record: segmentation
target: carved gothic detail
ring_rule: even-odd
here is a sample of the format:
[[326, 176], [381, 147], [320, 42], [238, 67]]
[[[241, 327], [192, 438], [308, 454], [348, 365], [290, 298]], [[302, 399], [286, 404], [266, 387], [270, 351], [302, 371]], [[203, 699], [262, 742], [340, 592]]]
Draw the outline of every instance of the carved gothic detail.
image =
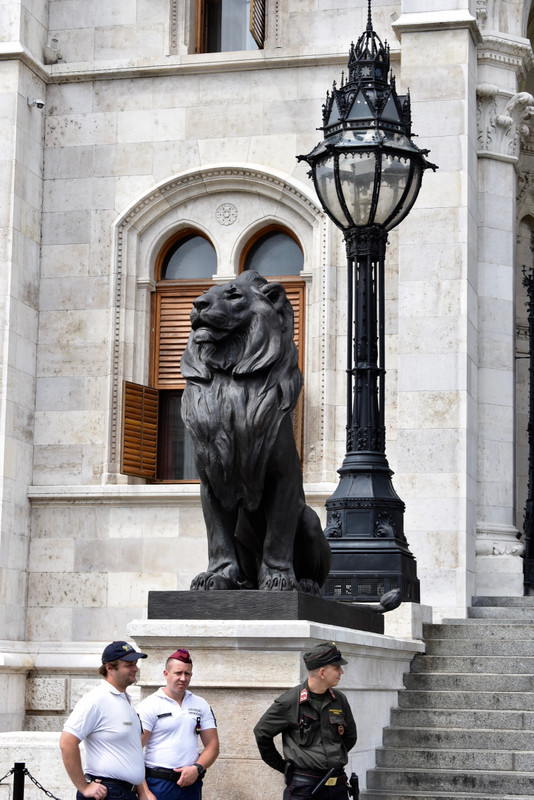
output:
[[476, 18], [480, 29], [482, 30], [486, 27], [488, 12], [486, 0], [477, 0], [476, 9]]

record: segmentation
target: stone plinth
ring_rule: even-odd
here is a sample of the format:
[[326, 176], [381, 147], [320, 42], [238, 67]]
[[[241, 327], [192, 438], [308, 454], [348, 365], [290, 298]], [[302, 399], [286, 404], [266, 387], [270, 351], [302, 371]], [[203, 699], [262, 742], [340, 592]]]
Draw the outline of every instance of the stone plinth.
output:
[[[359, 733], [358, 743], [350, 755], [349, 770], [357, 772], [363, 789], [367, 769], [375, 765], [375, 749], [381, 745], [383, 727], [389, 723], [390, 708], [397, 703], [397, 692], [402, 686], [402, 678], [415, 654], [425, 650], [421, 641], [396, 638], [372, 632], [303, 619], [220, 619], [137, 619], [128, 626], [128, 634], [149, 657], [139, 663], [141, 674], [139, 681], [143, 698], [164, 683], [162, 673], [166, 658], [180, 646], [190, 649], [193, 660], [193, 676], [191, 690], [206, 698], [213, 708], [218, 724], [222, 752], [206, 776], [203, 793], [204, 800], [280, 800], [283, 788], [282, 776], [268, 767], [260, 760], [253, 734], [253, 726], [273, 700], [286, 689], [301, 682], [306, 674], [301, 654], [319, 641], [334, 640], [348, 660], [340, 686], [351, 702]], [[200, 593], [184, 593], [184, 609], [187, 600], [193, 598], [200, 604]], [[206, 593], [216, 599], [224, 592]], [[264, 599], [264, 592], [256, 592], [257, 599]], [[338, 605], [323, 601], [330, 606]]]
[[197, 592], [191, 591], [150, 591], [148, 602], [148, 619], [201, 619], [206, 620], [221, 619], [268, 620], [307, 620], [377, 633], [384, 633], [383, 616], [365, 607], [328, 600], [300, 592], [226, 591]]

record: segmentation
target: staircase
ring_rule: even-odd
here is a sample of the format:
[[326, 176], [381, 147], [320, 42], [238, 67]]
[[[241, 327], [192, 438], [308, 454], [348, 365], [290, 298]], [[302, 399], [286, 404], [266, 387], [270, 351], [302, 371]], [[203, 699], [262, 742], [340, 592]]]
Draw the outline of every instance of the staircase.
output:
[[475, 597], [466, 620], [448, 620], [441, 624], [424, 626], [426, 654], [416, 656], [404, 681], [406, 689], [399, 692], [399, 707], [392, 711], [390, 725], [383, 731], [383, 747], [377, 751], [375, 768], [367, 773], [367, 790], [361, 792], [362, 800], [463, 800], [470, 797], [476, 800], [521, 800], [534, 797], [534, 597]]

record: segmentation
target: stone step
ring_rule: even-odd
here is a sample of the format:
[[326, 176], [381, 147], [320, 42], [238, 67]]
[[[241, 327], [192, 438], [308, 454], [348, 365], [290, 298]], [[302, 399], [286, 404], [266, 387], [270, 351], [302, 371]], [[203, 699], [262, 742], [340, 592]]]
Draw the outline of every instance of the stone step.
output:
[[525, 640], [517, 639], [499, 640], [488, 637], [483, 639], [456, 638], [426, 639], [426, 654], [431, 655], [472, 656], [507, 656], [530, 657], [534, 656], [534, 640]]
[[519, 596], [515, 597], [503, 596], [480, 596], [472, 598], [471, 607], [479, 607], [486, 606], [499, 608], [516, 607], [529, 607], [534, 609], [534, 596]]
[[522, 673], [534, 674], [534, 657], [514, 656], [460, 656], [417, 654], [411, 664], [411, 673], [440, 673], [445, 674], [460, 673], [483, 674], [518, 674]]
[[414, 791], [425, 793], [425, 797], [434, 792], [451, 792], [464, 793], [464, 797], [472, 797], [474, 793], [487, 793], [495, 798], [511, 795], [519, 795], [534, 796], [534, 772], [517, 772], [482, 770], [434, 770], [430, 769], [398, 770], [382, 768], [367, 771], [367, 786], [369, 790], [377, 789], [384, 792], [407, 793]]
[[476, 729], [446, 728], [423, 728], [418, 726], [408, 727], [386, 727], [383, 732], [383, 744], [385, 748], [403, 748], [410, 747], [418, 749], [427, 749], [442, 748], [450, 750], [530, 750], [534, 743], [534, 738], [531, 730], [500, 730], [480, 728]]
[[[498, 621], [507, 620], [521, 622], [527, 620], [534, 620], [534, 607], [530, 606], [526, 607], [519, 607], [515, 606], [509, 607], [496, 607], [482, 606], [468, 609], [468, 615], [467, 622], [473, 620], [484, 619], [487, 623], [491, 624]], [[448, 624], [449, 620], [442, 620]]]
[[455, 691], [413, 691], [405, 689], [398, 692], [399, 708], [453, 709], [515, 710], [520, 711], [534, 711], [534, 692], [502, 692], [498, 693], [478, 691], [465, 692]]
[[391, 713], [390, 722], [391, 727], [407, 728], [466, 729], [491, 729], [497, 731], [534, 731], [534, 712], [529, 711], [464, 709], [460, 708], [446, 709], [440, 709], [438, 715], [434, 709], [416, 708], [394, 708]]
[[408, 673], [404, 675], [404, 686], [409, 690], [456, 691], [484, 691], [499, 692], [503, 691], [512, 692], [534, 692], [534, 675], [528, 674], [488, 674], [452, 673], [426, 672], [424, 673]]
[[421, 769], [474, 771], [488, 771], [527, 772], [534, 767], [534, 751], [515, 752], [511, 750], [485, 750], [477, 749], [468, 751], [457, 749], [418, 749], [406, 747], [404, 748], [381, 748], [376, 751], [376, 767], [402, 770]]
[[423, 628], [423, 635], [425, 640], [462, 639], [482, 639], [487, 642], [518, 641], [522, 643], [534, 642], [534, 627], [531, 622], [500, 622], [496, 621], [492, 624], [479, 620], [460, 620], [453, 623], [441, 624], [426, 624]]

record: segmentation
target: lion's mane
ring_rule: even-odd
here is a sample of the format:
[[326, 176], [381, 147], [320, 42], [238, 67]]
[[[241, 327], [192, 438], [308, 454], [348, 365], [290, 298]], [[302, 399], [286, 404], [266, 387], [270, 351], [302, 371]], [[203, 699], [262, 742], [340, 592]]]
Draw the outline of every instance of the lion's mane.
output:
[[282, 419], [294, 409], [302, 386], [302, 376], [298, 366], [298, 355], [293, 339], [293, 312], [282, 285], [269, 282], [254, 272], [245, 272], [228, 284], [213, 287], [195, 302], [191, 317], [192, 331], [180, 366], [187, 383], [182, 399], [182, 417], [193, 438], [197, 468], [201, 479], [208, 482], [221, 503], [229, 510], [241, 504], [248, 510], [255, 510], [260, 502], [264, 484], [266, 468]]

